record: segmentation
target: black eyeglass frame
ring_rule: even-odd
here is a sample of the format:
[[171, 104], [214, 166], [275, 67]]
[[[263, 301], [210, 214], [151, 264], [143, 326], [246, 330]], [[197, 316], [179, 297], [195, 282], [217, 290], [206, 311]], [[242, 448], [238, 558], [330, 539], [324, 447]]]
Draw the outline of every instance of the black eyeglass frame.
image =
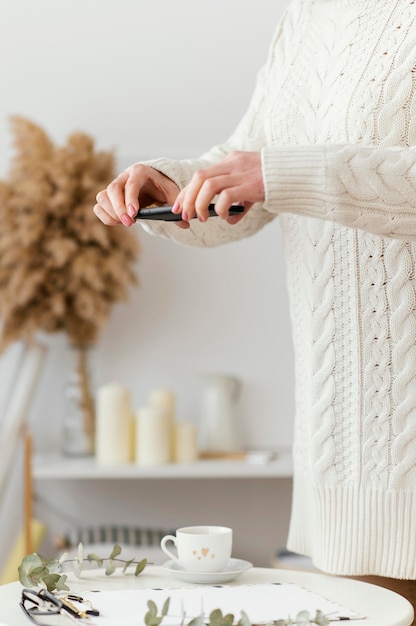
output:
[[[75, 606], [68, 602], [70, 600], [78, 602], [84, 602], [83, 598], [70, 595], [65, 599], [61, 599], [45, 589], [41, 589], [37, 591], [25, 588], [22, 591], [20, 606], [27, 618], [38, 626], [51, 626], [51, 623], [45, 624], [36, 618], [44, 616], [62, 615], [66, 617], [79, 619], [99, 615], [99, 611], [92, 608], [83, 610], [77, 610]], [[32, 603], [33, 606], [27, 608], [26, 603]], [[86, 601], [89, 606], [90, 601]]]

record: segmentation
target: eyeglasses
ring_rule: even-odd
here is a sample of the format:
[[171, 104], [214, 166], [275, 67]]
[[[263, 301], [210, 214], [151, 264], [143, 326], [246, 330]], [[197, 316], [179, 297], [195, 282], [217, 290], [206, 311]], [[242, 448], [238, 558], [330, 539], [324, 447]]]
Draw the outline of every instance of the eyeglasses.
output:
[[20, 606], [27, 617], [38, 626], [55, 626], [67, 624], [66, 618], [75, 621], [79, 624], [91, 624], [91, 622], [87, 621], [90, 616], [99, 616], [99, 611], [93, 608], [90, 602], [78, 596], [73, 595], [69, 595], [62, 597], [58, 597], [44, 589], [37, 591], [25, 588], [22, 591]]

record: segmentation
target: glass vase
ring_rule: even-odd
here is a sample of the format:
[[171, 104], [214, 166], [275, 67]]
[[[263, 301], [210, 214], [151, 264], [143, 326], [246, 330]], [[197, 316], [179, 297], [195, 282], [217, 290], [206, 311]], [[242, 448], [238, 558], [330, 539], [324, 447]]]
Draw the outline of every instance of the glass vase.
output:
[[95, 425], [95, 418], [93, 368], [93, 349], [89, 346], [71, 346], [69, 351], [70, 363], [70, 370], [65, 388], [65, 408], [62, 433], [62, 451], [64, 455], [73, 457], [94, 455]]

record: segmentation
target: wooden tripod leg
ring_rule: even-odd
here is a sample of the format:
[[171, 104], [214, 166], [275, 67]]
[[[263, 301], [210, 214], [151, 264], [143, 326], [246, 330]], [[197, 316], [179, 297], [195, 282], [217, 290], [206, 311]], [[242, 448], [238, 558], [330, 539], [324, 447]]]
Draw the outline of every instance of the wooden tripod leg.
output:
[[32, 467], [32, 438], [27, 428], [24, 431], [24, 521], [25, 543], [25, 550], [26, 554], [31, 554], [33, 551], [32, 526], [33, 513], [33, 490]]

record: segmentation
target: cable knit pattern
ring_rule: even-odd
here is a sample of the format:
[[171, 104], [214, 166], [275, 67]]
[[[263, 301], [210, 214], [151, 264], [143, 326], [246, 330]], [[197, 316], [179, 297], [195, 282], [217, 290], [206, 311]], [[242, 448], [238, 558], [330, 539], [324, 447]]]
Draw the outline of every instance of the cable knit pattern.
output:
[[384, 265], [384, 242], [382, 238], [366, 237], [362, 244], [360, 261], [366, 272], [360, 271], [363, 277], [362, 294], [363, 363], [364, 367], [363, 376], [365, 393], [363, 399], [364, 417], [363, 422], [363, 475], [366, 481], [373, 484], [377, 487], [387, 488], [385, 471], [388, 461], [385, 455], [385, 445], [389, 438], [389, 417], [391, 413], [390, 401], [391, 385], [391, 375], [389, 333], [389, 318], [386, 314], [387, 307], [385, 266]]
[[310, 555], [317, 566], [331, 573], [356, 575], [375, 574], [383, 576], [416, 579], [416, 536], [413, 529], [416, 516], [416, 2], [412, 0], [293, 0], [276, 29], [267, 62], [260, 73], [248, 110], [230, 138], [197, 159], [182, 161], [160, 160], [149, 162], [183, 188], [196, 170], [219, 160], [232, 150], [261, 150], [265, 197], [264, 203], [256, 205], [236, 227], [217, 219], [204, 224], [194, 222], [186, 232], [171, 224], [145, 222], [145, 229], [188, 245], [214, 246], [251, 235], [279, 215], [284, 241], [295, 354], [296, 408], [293, 451], [295, 464], [293, 501], [288, 548]]
[[308, 257], [307, 261], [310, 271], [310, 281], [312, 293], [312, 324], [311, 328], [312, 342], [312, 372], [311, 441], [312, 465], [319, 480], [323, 475], [330, 483], [335, 478], [334, 473], [334, 441], [332, 436], [334, 424], [334, 401], [335, 397], [334, 380], [335, 361], [334, 340], [335, 333], [333, 276], [334, 268], [332, 237], [333, 228], [331, 224], [322, 225], [314, 220], [309, 220], [307, 232], [310, 238], [310, 243], [305, 251]]
[[413, 401], [416, 383], [416, 315], [415, 311], [416, 299], [413, 269], [412, 251], [409, 244], [395, 242], [386, 249], [387, 286], [387, 304], [391, 311], [391, 321], [390, 325], [392, 354], [391, 358], [394, 377], [392, 385], [392, 400], [395, 406], [391, 427], [393, 442], [390, 461], [392, 468], [390, 478], [391, 488], [399, 487], [409, 489], [414, 489], [416, 482], [416, 465], [414, 460], [416, 455], [416, 407]]
[[[311, 347], [308, 342], [311, 332], [311, 297], [309, 291], [309, 285], [305, 288], [303, 259], [305, 250], [297, 245], [292, 245], [292, 242], [298, 242], [303, 239], [303, 228], [299, 220], [286, 216], [286, 226], [285, 251], [287, 270], [287, 278], [292, 294], [290, 302], [291, 314], [292, 319], [297, 320], [302, 319], [302, 324], [293, 323], [293, 341], [298, 357], [295, 362], [295, 377], [297, 382], [295, 392], [296, 409], [295, 424], [297, 435], [293, 448], [293, 453], [297, 460], [297, 466], [303, 474], [307, 474], [310, 468], [309, 447], [310, 434], [308, 423], [302, 419], [297, 420], [297, 416], [305, 416], [309, 410], [309, 403], [311, 383], [309, 364], [311, 359]], [[310, 245], [310, 237], [306, 242]]]

